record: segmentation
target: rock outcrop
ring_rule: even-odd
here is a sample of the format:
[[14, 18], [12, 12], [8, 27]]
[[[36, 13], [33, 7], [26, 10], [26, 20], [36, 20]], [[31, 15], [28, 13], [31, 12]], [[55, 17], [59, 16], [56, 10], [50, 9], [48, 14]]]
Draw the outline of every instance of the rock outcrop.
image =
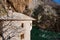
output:
[[28, 7], [30, 2], [32, 1], [30, 0], [6, 0], [6, 1], [9, 7], [9, 3], [11, 7], [12, 6], [15, 11], [23, 13], [23, 12], [26, 8], [27, 7]]

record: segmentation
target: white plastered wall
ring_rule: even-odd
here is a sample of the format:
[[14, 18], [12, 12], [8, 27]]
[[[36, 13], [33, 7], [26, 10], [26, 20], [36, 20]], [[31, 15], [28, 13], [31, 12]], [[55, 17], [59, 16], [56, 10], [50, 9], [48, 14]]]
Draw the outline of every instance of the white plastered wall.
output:
[[[25, 40], [31, 40], [30, 36], [31, 37], [30, 33], [31, 34], [32, 25], [32, 21], [22, 21], [19, 23], [23, 23], [24, 25], [24, 32], [23, 31], [20, 35], [24, 33], [24, 39]], [[20, 40], [21, 40], [21, 39], [20, 38]]]
[[31, 39], [30, 36], [31, 38], [30, 32], [31, 34], [32, 25], [32, 21], [25, 21], [25, 24], [24, 25], [26, 30], [25, 31], [25, 40], [31, 40]]

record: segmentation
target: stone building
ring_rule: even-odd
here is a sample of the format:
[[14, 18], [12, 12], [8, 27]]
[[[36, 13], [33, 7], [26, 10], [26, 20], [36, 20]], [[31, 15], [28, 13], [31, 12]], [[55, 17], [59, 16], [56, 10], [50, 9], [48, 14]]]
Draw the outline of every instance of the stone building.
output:
[[[3, 25], [2, 25], [4, 28], [3, 28], [3, 31], [4, 32], [3, 34], [5, 39], [5, 40], [9, 39], [8, 40], [31, 40], [31, 38], [30, 37], [32, 36], [30, 34], [31, 33], [31, 29], [32, 29], [32, 20], [36, 20], [33, 18], [30, 17], [21, 13], [18, 13], [18, 12], [11, 12], [11, 10], [8, 12], [9, 15], [9, 17], [6, 16], [2, 16], [0, 17], [0, 21], [3, 21], [4, 22]], [[14, 14], [10, 15], [10, 12]], [[8, 24], [8, 25], [7, 24]], [[7, 26], [6, 25], [7, 25]], [[5, 31], [5, 32], [4, 31]]]

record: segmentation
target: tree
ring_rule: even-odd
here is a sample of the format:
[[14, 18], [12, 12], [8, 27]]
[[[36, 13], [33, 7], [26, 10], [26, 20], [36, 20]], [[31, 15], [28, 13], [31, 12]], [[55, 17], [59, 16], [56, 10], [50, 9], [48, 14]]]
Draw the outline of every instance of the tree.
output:
[[[59, 10], [57, 10], [52, 6], [45, 4], [42, 5], [37, 5], [37, 8], [34, 8], [34, 10], [32, 16], [37, 19], [35, 25], [36, 25], [40, 28], [42, 29], [46, 29], [50, 31], [59, 32], [59, 27], [60, 29], [59, 24], [60, 16], [59, 16], [57, 11]], [[59, 8], [58, 7], [58, 9], [59, 9]]]

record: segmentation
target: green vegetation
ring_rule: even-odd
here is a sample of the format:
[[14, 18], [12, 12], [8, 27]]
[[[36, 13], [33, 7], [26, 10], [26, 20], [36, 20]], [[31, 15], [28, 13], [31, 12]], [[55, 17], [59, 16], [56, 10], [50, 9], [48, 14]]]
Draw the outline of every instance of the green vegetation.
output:
[[38, 29], [37, 27], [33, 27], [32, 31], [31, 32], [31, 36], [32, 34], [31, 39], [32, 40], [59, 40], [60, 38], [60, 33], [58, 33], [50, 31]]

